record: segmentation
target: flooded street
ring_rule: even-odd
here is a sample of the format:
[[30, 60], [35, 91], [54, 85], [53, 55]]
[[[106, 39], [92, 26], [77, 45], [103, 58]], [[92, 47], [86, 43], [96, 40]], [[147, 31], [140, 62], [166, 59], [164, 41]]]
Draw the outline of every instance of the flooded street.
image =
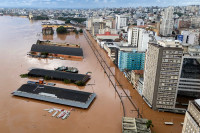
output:
[[[41, 32], [42, 30], [41, 21], [31, 22], [26, 18], [13, 17], [7, 16], [0, 16], [0, 59], [1, 63], [0, 70], [0, 108], [0, 133], [42, 133], [46, 132], [51, 133], [67, 133], [65, 132], [74, 133], [122, 133], [121, 122], [123, 114], [123, 108], [118, 96], [100, 64], [96, 58], [86, 39], [83, 34], [79, 35], [76, 35], [72, 33], [66, 35], [42, 36]], [[64, 120], [51, 117], [51, 114], [43, 109], [55, 107], [68, 110], [72, 107], [61, 105], [18, 97], [11, 96], [11, 93], [19, 88], [23, 84], [24, 84], [29, 80], [38, 80], [34, 78], [29, 79], [25, 78], [23, 79], [18, 75], [27, 73], [29, 68], [34, 67], [48, 69], [53, 69], [60, 66], [70, 66], [78, 68], [81, 75], [92, 71], [91, 78], [85, 87], [79, 87], [73, 84], [65, 84], [59, 81], [47, 81], [50, 82], [56, 83], [56, 87], [78, 90], [89, 92], [93, 92], [97, 94], [96, 98], [87, 110], [75, 108], [75, 111], [72, 111], [68, 119]], [[98, 50], [109, 65], [117, 78], [123, 86], [125, 90], [132, 98], [134, 103], [139, 109], [143, 117], [152, 120], [154, 127], [152, 128], [155, 133], [180, 133], [182, 128], [181, 124], [185, 116], [176, 114], [159, 112], [151, 110], [142, 99], [123, 75], [108, 58], [103, 50], [96, 46]], [[50, 59], [43, 59], [31, 58], [26, 55], [30, 50], [32, 45], [36, 43], [37, 39], [45, 40], [49, 40], [57, 42], [66, 42], [80, 45], [83, 50], [84, 58], [82, 61]], [[126, 97], [122, 97], [125, 104], [127, 116], [137, 117], [137, 112], [132, 110], [134, 109]], [[168, 126], [164, 125], [164, 121], [171, 121], [175, 124], [172, 126]]]

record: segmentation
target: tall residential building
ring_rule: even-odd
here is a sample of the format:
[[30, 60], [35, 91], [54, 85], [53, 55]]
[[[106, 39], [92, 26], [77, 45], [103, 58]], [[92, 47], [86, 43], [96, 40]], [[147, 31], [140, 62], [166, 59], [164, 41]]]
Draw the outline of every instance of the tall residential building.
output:
[[144, 22], [143, 19], [138, 19], [137, 22], [137, 26], [144, 26]]
[[200, 99], [196, 99], [198, 100], [190, 101], [189, 103], [188, 110], [186, 112], [184, 121], [183, 130], [182, 128], [182, 133], [199, 133], [200, 131]]
[[195, 16], [191, 17], [191, 26], [194, 28], [199, 28], [200, 26], [200, 17], [199, 16], [197, 17], [198, 16]]
[[95, 36], [97, 35], [95, 34], [99, 34], [99, 30], [104, 29], [105, 29], [106, 24], [102, 22], [96, 22], [92, 24], [92, 35]]
[[128, 33], [128, 44], [136, 48], [137, 48], [138, 51], [145, 51], [147, 50], [149, 41], [153, 41], [154, 39], [154, 33], [152, 31], [148, 31], [144, 29], [136, 27], [131, 27], [133, 28], [129, 28]]
[[183, 51], [182, 47], [179, 42], [180, 41], [172, 41], [167, 40], [163, 41], [158, 41], [158, 44], [150, 43], [147, 51], [145, 63], [144, 82], [144, 84], [143, 97], [146, 103], [155, 110], [158, 109], [174, 109], [176, 101], [177, 92], [178, 80], [181, 63]]
[[120, 50], [118, 53], [118, 66], [121, 71], [124, 71], [124, 69], [133, 70], [144, 70], [145, 54], [145, 52], [139, 52], [134, 50], [132, 51], [126, 51]]
[[200, 34], [198, 30], [194, 31], [196, 30], [191, 31], [193, 30], [188, 31], [190, 30], [187, 31], [185, 30], [181, 32], [181, 35], [183, 35], [183, 43], [182, 41], [183, 45], [199, 45], [200, 43], [199, 42], [199, 38]]
[[173, 15], [174, 11], [174, 7], [169, 7], [165, 9], [164, 13], [160, 26], [160, 34], [164, 36], [167, 36], [172, 35], [172, 34], [174, 23]]
[[144, 29], [140, 29], [139, 34], [138, 47], [138, 51], [146, 51], [148, 48], [148, 43], [154, 41], [155, 41], [154, 32], [153, 31], [149, 31]]
[[86, 27], [87, 29], [92, 31], [94, 27], [92, 26], [94, 26], [93, 23], [96, 23], [103, 22], [103, 18], [101, 17], [97, 18], [91, 17], [93, 18], [88, 18], [86, 23]]
[[116, 29], [117, 30], [119, 30], [123, 28], [124, 27], [128, 26], [128, 17], [127, 17], [123, 15], [116, 15], [115, 21], [116, 25], [115, 23]]
[[129, 28], [128, 33], [128, 44], [134, 47], [138, 47], [139, 35], [139, 28], [135, 27], [131, 27], [133, 28]]

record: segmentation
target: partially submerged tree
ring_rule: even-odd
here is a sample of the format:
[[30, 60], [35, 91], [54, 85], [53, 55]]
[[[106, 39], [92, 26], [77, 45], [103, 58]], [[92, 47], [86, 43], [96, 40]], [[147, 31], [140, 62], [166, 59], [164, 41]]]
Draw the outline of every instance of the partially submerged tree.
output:
[[61, 26], [56, 29], [57, 33], [62, 34], [63, 34], [67, 33], [67, 29], [65, 27]]
[[83, 30], [81, 29], [78, 31], [81, 33], [83, 33]]
[[146, 123], [147, 128], [150, 129], [148, 128], [155, 126], [153, 125], [151, 120], [148, 120]]

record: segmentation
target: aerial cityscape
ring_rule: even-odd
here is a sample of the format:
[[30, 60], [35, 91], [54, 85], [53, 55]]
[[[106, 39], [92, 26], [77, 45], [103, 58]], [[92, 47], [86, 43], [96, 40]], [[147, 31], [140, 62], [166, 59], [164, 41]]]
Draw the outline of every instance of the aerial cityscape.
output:
[[0, 59], [1, 63], [0, 90], [0, 104], [1, 108], [0, 113], [0, 133], [64, 133], [68, 132], [73, 133], [200, 133], [200, 0], [195, 0], [191, 1], [185, 0], [180, 1], [172, 0], [148, 0], [135, 1], [131, 0], [82, 0], [84, 1], [73, 0], [3, 0], [0, 5], [0, 27], [1, 31], [0, 42]]

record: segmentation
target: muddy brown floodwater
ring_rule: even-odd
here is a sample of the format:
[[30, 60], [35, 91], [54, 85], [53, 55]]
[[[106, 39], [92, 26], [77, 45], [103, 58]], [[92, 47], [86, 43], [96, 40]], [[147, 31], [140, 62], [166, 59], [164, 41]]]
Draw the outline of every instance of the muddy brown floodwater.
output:
[[[6, 16], [1, 16], [0, 19], [0, 95], [0, 133], [42, 133], [46, 132], [51, 133], [67, 133], [65, 132], [74, 133], [122, 133], [121, 122], [123, 114], [123, 109], [119, 98], [117, 94], [108, 79], [103, 69], [97, 60], [92, 50], [85, 39], [84, 35], [77, 35], [73, 34], [48, 36], [41, 36], [41, 21], [30, 22], [27, 18], [23, 18]], [[71, 114], [69, 118], [65, 120], [54, 118], [46, 111], [44, 109], [53, 107], [65, 109], [70, 109], [71, 107], [19, 97], [12, 96], [11, 93], [19, 88], [23, 84], [30, 80], [37, 80], [36, 78], [28, 79], [22, 79], [19, 75], [28, 72], [29, 67], [35, 67], [39, 68], [52, 69], [63, 65], [68, 66], [73, 66], [79, 69], [80, 73], [84, 74], [89, 71], [92, 72], [91, 80], [89, 81], [87, 86], [83, 87], [78, 87], [72, 84], [67, 85], [57, 81], [48, 81], [56, 83], [56, 86], [59, 87], [96, 93], [98, 95], [89, 108], [85, 110], [76, 108]], [[106, 55], [106, 54], [103, 50], [99, 49], [102, 54], [111, 67], [117, 77], [120, 78], [120, 83], [126, 88], [126, 92], [131, 95], [134, 102], [140, 109], [144, 118], [152, 119], [154, 126], [153, 131], [157, 133], [181, 133], [181, 123], [184, 117], [183, 115], [153, 111], [147, 106], [139, 95], [124, 77], [122, 73], [115, 67]], [[84, 55], [84, 59], [81, 61], [66, 60], [50, 59], [41, 59], [31, 58], [26, 55], [28, 51], [30, 51], [32, 44], [36, 43], [37, 39], [46, 39], [58, 42], [66, 42], [80, 44], [83, 49]], [[137, 113], [131, 112], [132, 108], [128, 100], [124, 97], [124, 101], [127, 108], [126, 111], [127, 116], [137, 117]], [[165, 121], [170, 121], [174, 122], [174, 126], [166, 126], [162, 123]]]

